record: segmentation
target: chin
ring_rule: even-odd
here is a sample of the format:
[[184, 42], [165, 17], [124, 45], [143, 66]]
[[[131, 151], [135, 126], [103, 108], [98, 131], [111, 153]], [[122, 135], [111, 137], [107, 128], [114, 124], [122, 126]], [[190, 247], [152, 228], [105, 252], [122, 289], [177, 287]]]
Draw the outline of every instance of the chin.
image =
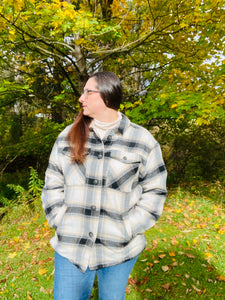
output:
[[83, 115], [89, 116], [88, 115], [90, 114], [88, 112], [83, 109]]

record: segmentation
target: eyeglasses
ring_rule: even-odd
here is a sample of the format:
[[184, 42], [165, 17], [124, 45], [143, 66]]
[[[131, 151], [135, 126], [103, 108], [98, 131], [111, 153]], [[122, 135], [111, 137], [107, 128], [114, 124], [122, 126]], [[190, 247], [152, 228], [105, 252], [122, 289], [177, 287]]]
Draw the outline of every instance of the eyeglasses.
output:
[[87, 97], [89, 93], [101, 93], [99, 91], [90, 89], [86, 89], [86, 91], [85, 89], [82, 95], [84, 95], [84, 97]]

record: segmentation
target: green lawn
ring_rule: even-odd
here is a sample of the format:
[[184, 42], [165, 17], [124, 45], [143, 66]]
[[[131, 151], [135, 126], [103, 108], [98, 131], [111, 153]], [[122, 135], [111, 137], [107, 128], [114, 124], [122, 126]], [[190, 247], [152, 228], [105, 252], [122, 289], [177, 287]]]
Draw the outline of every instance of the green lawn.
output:
[[[165, 299], [225, 299], [225, 212], [222, 202], [213, 200], [210, 193], [197, 193], [196, 189], [190, 192], [177, 189], [169, 191], [163, 215], [154, 228], [146, 232], [148, 244], [145, 250], [140, 256], [129, 279], [126, 300]], [[0, 299], [40, 300], [53, 299], [53, 280], [54, 276], [53, 257], [53, 251], [50, 247], [49, 241], [54, 232], [48, 226], [39, 203], [34, 213], [25, 206], [21, 205], [13, 209], [2, 220], [0, 226], [1, 246], [0, 251]], [[97, 299], [97, 286], [94, 286], [92, 299]]]

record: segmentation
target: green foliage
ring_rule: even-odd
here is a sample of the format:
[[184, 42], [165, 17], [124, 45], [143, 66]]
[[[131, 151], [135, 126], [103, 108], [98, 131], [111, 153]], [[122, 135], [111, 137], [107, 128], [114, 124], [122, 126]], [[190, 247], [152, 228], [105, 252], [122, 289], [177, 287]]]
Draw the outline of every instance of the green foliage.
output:
[[41, 195], [41, 193], [43, 186], [43, 180], [42, 180], [38, 177], [38, 173], [35, 169], [31, 168], [30, 169], [30, 177], [28, 185], [29, 187], [28, 192], [32, 195], [34, 199], [39, 199]]
[[8, 203], [5, 197], [4, 197], [2, 202], [5, 206], [9, 206], [11, 207], [15, 205], [22, 205], [20, 204], [28, 205], [32, 206], [34, 203], [40, 199], [41, 192], [43, 185], [43, 180], [40, 179], [36, 170], [31, 167], [30, 170], [30, 176], [28, 186], [28, 190], [23, 187], [19, 185], [13, 184], [9, 184], [6, 186], [16, 193], [16, 198], [13, 200], [8, 199]]

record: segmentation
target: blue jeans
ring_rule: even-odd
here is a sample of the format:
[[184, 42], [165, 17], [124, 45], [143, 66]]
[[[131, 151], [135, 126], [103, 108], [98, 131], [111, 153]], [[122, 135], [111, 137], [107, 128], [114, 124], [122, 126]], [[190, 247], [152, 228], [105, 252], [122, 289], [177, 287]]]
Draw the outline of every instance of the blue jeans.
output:
[[54, 291], [54, 300], [86, 300], [90, 299], [90, 298], [96, 274], [98, 279], [99, 300], [125, 300], [125, 295], [126, 287], [129, 276], [136, 261], [138, 257], [135, 258], [124, 263], [109, 267], [102, 268], [98, 270], [91, 270], [88, 268], [85, 273], [83, 273], [65, 257], [63, 257], [56, 252], [55, 253], [55, 268]]

